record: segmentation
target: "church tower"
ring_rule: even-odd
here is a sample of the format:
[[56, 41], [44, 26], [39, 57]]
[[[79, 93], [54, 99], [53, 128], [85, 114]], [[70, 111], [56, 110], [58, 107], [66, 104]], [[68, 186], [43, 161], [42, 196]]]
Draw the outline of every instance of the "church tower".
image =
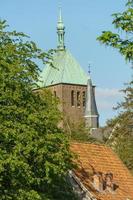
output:
[[[63, 118], [64, 124], [72, 123], [79, 123], [85, 119], [85, 118], [90, 122], [90, 126], [91, 128], [94, 124], [90, 119], [90, 115], [94, 113], [91, 112], [88, 119], [88, 117], [84, 118], [85, 114], [85, 109], [87, 110], [88, 109], [86, 102], [86, 95], [88, 97], [92, 94], [92, 90], [90, 94], [89, 92], [88, 94], [89, 86], [87, 87], [88, 76], [87, 73], [85, 73], [83, 69], [71, 54], [69, 50], [65, 47], [65, 28], [62, 17], [61, 9], [60, 8], [59, 15], [57, 26], [57, 35], [58, 41], [57, 48], [53, 56], [52, 63], [52, 67], [48, 62], [44, 68], [40, 75], [40, 80], [39, 84], [40, 88], [41, 88], [45, 87], [50, 89], [54, 95], [58, 97], [60, 100], [60, 104], [59, 108], [60, 110], [63, 114]], [[94, 98], [88, 98], [90, 99], [93, 101]], [[95, 125], [94, 129], [97, 126]], [[93, 95], [95, 95], [94, 92]]]

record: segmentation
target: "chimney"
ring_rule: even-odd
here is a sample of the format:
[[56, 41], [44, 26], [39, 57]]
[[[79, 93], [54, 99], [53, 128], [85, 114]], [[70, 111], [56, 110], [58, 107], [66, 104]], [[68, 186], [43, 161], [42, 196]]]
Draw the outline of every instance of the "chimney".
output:
[[106, 187], [106, 191], [111, 192], [115, 191], [114, 190], [113, 178], [113, 174], [111, 173], [107, 173], [105, 176]]
[[100, 192], [107, 192], [112, 193], [116, 189], [119, 187], [113, 183], [113, 174], [111, 173], [105, 173], [107, 174], [100, 172], [95, 172], [93, 176], [93, 185], [96, 190]]
[[96, 172], [93, 176], [93, 185], [97, 191], [102, 192], [103, 190], [103, 186], [102, 177], [102, 173], [100, 172]]

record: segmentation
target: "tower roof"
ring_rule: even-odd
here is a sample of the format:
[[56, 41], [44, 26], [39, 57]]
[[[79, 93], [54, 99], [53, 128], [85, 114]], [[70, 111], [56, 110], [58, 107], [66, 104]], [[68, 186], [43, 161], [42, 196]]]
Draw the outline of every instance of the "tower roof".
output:
[[88, 76], [84, 71], [79, 64], [67, 49], [62, 50], [64, 51], [57, 50], [57, 51], [53, 57], [53, 59], [52, 63], [53, 67], [49, 64], [47, 64], [40, 75], [40, 81], [42, 81], [38, 84], [42, 87], [53, 85], [61, 83], [73, 84], [86, 85], [87, 85]]
[[98, 116], [98, 112], [95, 99], [95, 86], [92, 85], [92, 83], [91, 78], [88, 79], [87, 88], [86, 102], [85, 109], [85, 117]]
[[52, 65], [52, 67], [50, 64], [46, 64], [41, 74], [40, 75], [40, 79], [39, 86], [42, 87], [58, 84], [62, 83], [71, 84], [87, 85], [88, 76], [83, 70], [80, 66], [78, 62], [73, 57], [69, 51], [65, 48], [64, 39], [65, 31], [65, 27], [62, 18], [61, 7], [59, 11], [59, 16], [57, 25], [57, 29], [58, 43], [57, 49], [53, 56]]

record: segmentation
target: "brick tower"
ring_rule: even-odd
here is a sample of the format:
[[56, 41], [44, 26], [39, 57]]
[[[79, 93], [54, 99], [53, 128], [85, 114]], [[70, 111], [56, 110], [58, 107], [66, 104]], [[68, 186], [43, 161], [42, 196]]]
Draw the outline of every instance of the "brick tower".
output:
[[[53, 67], [49, 64], [46, 65], [42, 72], [40, 76], [40, 83], [39, 85], [41, 88], [46, 87], [50, 89], [54, 95], [58, 97], [60, 100], [60, 109], [63, 114], [65, 123], [66, 122], [77, 123], [81, 121], [84, 117], [86, 101], [88, 75], [86, 74], [78, 63], [65, 46], [65, 42], [64, 38], [65, 34], [65, 27], [62, 19], [61, 8], [60, 10], [59, 17], [57, 25], [57, 30], [58, 42], [57, 49], [53, 56], [52, 65], [55, 67]], [[90, 124], [91, 128], [92, 124]]]

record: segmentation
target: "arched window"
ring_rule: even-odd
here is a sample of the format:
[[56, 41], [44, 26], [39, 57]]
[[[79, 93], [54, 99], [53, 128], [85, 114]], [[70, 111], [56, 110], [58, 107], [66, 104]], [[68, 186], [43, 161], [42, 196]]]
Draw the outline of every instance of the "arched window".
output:
[[83, 103], [83, 107], [85, 107], [86, 94], [84, 90], [82, 96]]
[[80, 107], [80, 93], [81, 92], [77, 91], [77, 106]]
[[71, 93], [71, 106], [74, 106], [74, 90], [72, 90]]

